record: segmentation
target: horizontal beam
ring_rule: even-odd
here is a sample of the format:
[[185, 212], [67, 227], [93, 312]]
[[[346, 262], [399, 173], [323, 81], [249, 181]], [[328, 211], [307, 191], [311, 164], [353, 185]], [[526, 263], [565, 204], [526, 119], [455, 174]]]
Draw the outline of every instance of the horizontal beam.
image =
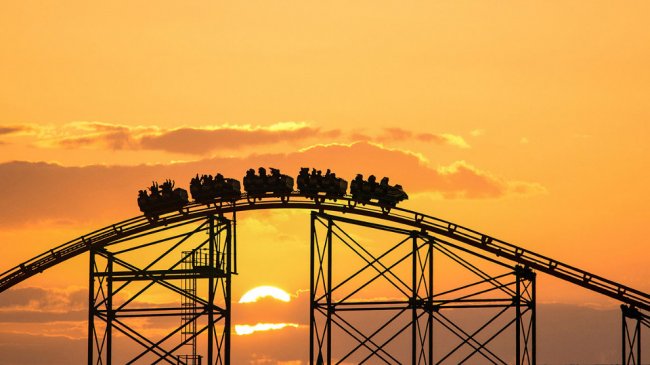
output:
[[157, 270], [135, 271], [114, 271], [110, 273], [103, 272], [99, 273], [93, 273], [93, 276], [98, 277], [110, 277], [112, 281], [149, 281], [172, 280], [208, 278], [210, 277], [217, 278], [225, 278], [227, 275], [223, 271], [206, 267], [201, 267], [193, 270]]

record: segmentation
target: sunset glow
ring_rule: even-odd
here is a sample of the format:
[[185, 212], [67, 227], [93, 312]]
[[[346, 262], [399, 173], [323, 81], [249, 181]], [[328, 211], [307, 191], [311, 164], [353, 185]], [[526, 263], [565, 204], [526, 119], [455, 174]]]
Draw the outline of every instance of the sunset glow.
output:
[[[454, 223], [441, 225], [441, 234], [460, 225], [534, 253], [649, 294], [650, 290], [650, 28], [650, 1], [434, 1], [400, 2], [380, 0], [309, 2], [302, 1], [154, 2], [68, 0], [64, 3], [24, 0], [2, 2], [0, 22], [0, 273], [18, 270], [36, 256], [58, 263], [29, 270], [29, 278], [0, 293], [0, 364], [82, 365], [85, 360], [90, 285], [88, 252], [58, 255], [52, 249], [102, 228], [122, 233], [115, 225], [143, 215], [137, 201], [139, 191], [169, 179], [192, 200], [191, 178], [207, 174], [239, 181], [244, 194], [247, 169], [274, 168], [293, 178], [296, 191], [301, 168], [329, 171], [348, 183], [348, 193], [357, 174], [400, 185], [408, 196], [391, 213], [413, 217], [402, 208]], [[374, 258], [333, 248], [330, 258], [315, 255], [311, 232], [310, 211], [328, 213], [380, 224], [401, 225], [379, 213], [370, 217], [357, 214], [374, 206], [344, 199], [317, 206], [313, 196], [292, 197], [288, 205], [240, 199], [236, 214], [221, 210], [228, 202], [192, 206], [181, 219], [201, 219], [217, 212], [234, 224], [230, 230], [232, 250], [218, 249], [220, 265], [232, 261], [234, 272], [228, 295], [214, 296], [219, 308], [232, 308], [233, 340], [233, 364], [306, 363], [314, 286], [328, 288], [325, 272], [338, 278], [358, 271]], [[535, 293], [539, 311], [539, 364], [620, 363], [620, 330], [593, 319], [601, 315], [620, 327], [620, 301], [538, 271]], [[372, 265], [335, 291], [329, 299], [395, 298], [404, 290], [375, 285], [385, 279], [382, 267]], [[166, 250], [187, 231], [163, 215], [164, 230], [150, 235], [156, 242], [124, 253], [136, 259], [155, 257], [145, 250]], [[181, 294], [157, 283], [127, 304], [134, 307], [181, 308]], [[433, 295], [465, 280], [464, 273], [436, 258]], [[370, 252], [393, 238], [357, 227], [349, 235]], [[153, 332], [179, 327], [179, 319], [161, 315], [156, 321], [136, 323], [138, 329]], [[183, 242], [189, 253], [206, 239], [207, 224]], [[353, 289], [371, 269], [378, 279], [358, 292]], [[173, 250], [159, 264], [165, 271], [182, 257]], [[127, 294], [140, 292], [124, 288], [110, 298], [116, 303], [127, 303]], [[115, 355], [128, 336], [116, 330]], [[374, 313], [360, 321], [375, 329]], [[198, 283], [196, 293], [207, 292], [208, 284]], [[135, 226], [148, 232], [147, 220]], [[326, 210], [329, 203], [342, 205], [336, 210]], [[89, 248], [90, 239], [74, 247]]]
[[262, 331], [279, 330], [287, 327], [298, 328], [300, 325], [293, 323], [258, 323], [254, 325], [235, 325], [235, 333], [238, 335], [249, 335], [255, 333], [253, 332]]
[[271, 286], [260, 286], [250, 290], [243, 295], [238, 303], [251, 303], [256, 302], [260, 299], [270, 297], [283, 302], [288, 302], [291, 300], [291, 296], [285, 291], [279, 288]]

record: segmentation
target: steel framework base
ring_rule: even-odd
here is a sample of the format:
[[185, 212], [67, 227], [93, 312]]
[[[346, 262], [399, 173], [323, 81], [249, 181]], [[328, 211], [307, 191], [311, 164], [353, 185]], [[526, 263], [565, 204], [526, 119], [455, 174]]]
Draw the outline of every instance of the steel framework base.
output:
[[[513, 267], [425, 233], [313, 212], [311, 222], [311, 269], [310, 364], [372, 363], [397, 364], [452, 364], [477, 361], [496, 364], [535, 364], [536, 323], [535, 310], [535, 274], [531, 269], [518, 266]], [[434, 260], [437, 264], [442, 259], [452, 262], [478, 280], [435, 291]], [[469, 310], [493, 311], [482, 324], [471, 326], [456, 316]], [[363, 236], [369, 235], [364, 229], [369, 229], [392, 237], [392, 243], [374, 241], [362, 244], [352, 236], [354, 231]], [[475, 264], [476, 259], [487, 260], [495, 267], [505, 269], [505, 274], [489, 274]], [[504, 355], [490, 347], [501, 337], [506, 337], [511, 344]], [[372, 288], [378, 288], [377, 292], [390, 292], [391, 296], [382, 298], [372, 297]], [[457, 338], [457, 343], [446, 346], [439, 346], [443, 338]]]
[[[231, 221], [221, 217], [209, 217], [158, 228], [137, 236], [117, 242], [108, 247], [90, 249], [88, 341], [88, 364], [137, 363], [186, 365], [215, 364], [229, 364], [231, 304], [232, 246]], [[170, 298], [169, 304], [159, 305], [149, 298]]]

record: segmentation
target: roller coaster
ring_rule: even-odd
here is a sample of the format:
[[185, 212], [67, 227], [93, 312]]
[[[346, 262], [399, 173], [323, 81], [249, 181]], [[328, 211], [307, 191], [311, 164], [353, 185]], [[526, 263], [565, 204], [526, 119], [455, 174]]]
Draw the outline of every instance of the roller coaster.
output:
[[[329, 222], [328, 240], [332, 245], [332, 227], [339, 221], [348, 221], [378, 229], [397, 230], [380, 225], [363, 223], [370, 219], [410, 228], [402, 231], [406, 234], [432, 243], [443, 242], [467, 252], [472, 252], [486, 260], [497, 260], [511, 263], [518, 280], [533, 280], [529, 273], [540, 272], [601, 294], [622, 303], [624, 322], [623, 347], [623, 363], [640, 363], [640, 328], [650, 326], [650, 295], [646, 293], [488, 235], [430, 215], [394, 206], [388, 211], [383, 203], [366, 200], [362, 206], [357, 204], [359, 198], [340, 194], [334, 199], [314, 199], [314, 194], [304, 191], [262, 195], [245, 193], [231, 196], [217, 204], [204, 199], [173, 208], [153, 219], [140, 215], [102, 228], [57, 246], [0, 274], [0, 293], [60, 263], [90, 251], [92, 255], [110, 256], [107, 250], [111, 246], [151, 232], [162, 232], [168, 227], [173, 227], [189, 222], [209, 222], [210, 227], [236, 222], [236, 215], [249, 211], [276, 209], [299, 209], [312, 211], [312, 231], [319, 220]], [[310, 357], [311, 364], [333, 363], [331, 351], [334, 306], [331, 297], [332, 286], [322, 297], [329, 301], [322, 306], [327, 321], [328, 338], [313, 327], [320, 307], [317, 291], [319, 279], [332, 264], [325, 262], [326, 249], [318, 245], [312, 233], [312, 327]], [[382, 363], [433, 363], [430, 342], [428, 358], [423, 350], [413, 345], [413, 358], [405, 361], [395, 359], [387, 355], [383, 347], [372, 342], [372, 336], [360, 337], [361, 347], [371, 348], [369, 358], [378, 356]], [[404, 302], [408, 308], [420, 308], [432, 317], [439, 308], [431, 299], [433, 294], [429, 292], [429, 300], [415, 301], [416, 294]], [[535, 363], [534, 336], [531, 343], [522, 345], [526, 353], [522, 355], [518, 339], [516, 364]], [[229, 363], [229, 340], [224, 346], [209, 355], [208, 363]], [[159, 353], [162, 360], [171, 363], [193, 364], [198, 363], [172, 356], [170, 351]], [[88, 363], [110, 364], [110, 348], [101, 360], [89, 350]], [[236, 233], [229, 231], [229, 240], [235, 240], [226, 253], [236, 262]], [[226, 276], [229, 284], [230, 274], [237, 271], [229, 267], [222, 267], [210, 280]], [[107, 323], [111, 322], [110, 315], [102, 316], [91, 294], [91, 315], [101, 316]], [[140, 271], [138, 275], [157, 281], [165, 280], [165, 276]], [[91, 273], [91, 292], [94, 280], [107, 273]], [[229, 305], [219, 313], [225, 318], [229, 318]], [[381, 275], [390, 274], [390, 267], [382, 266]], [[482, 353], [486, 350], [477, 344], [473, 353]], [[633, 319], [636, 324], [630, 327], [626, 325], [626, 319]], [[153, 344], [148, 344], [150, 352], [158, 351]], [[350, 216], [359, 216], [362, 220], [351, 220]], [[379, 258], [367, 263], [374, 266]], [[423, 247], [414, 245], [414, 252]], [[492, 359], [492, 363], [504, 363]], [[414, 283], [415, 279], [415, 261], [414, 257]], [[534, 309], [534, 295], [531, 304]], [[209, 326], [217, 321], [212, 319]]]

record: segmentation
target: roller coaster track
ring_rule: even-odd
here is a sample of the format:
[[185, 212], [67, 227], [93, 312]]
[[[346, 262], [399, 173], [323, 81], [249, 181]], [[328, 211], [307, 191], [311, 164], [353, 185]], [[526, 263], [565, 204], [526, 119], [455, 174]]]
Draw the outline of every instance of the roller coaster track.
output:
[[317, 202], [295, 192], [290, 195], [289, 201], [283, 201], [279, 196], [269, 196], [250, 204], [245, 195], [238, 200], [217, 205], [205, 205], [194, 203], [185, 207], [182, 212], [169, 213], [152, 223], [143, 216], [135, 217], [100, 229], [53, 248], [0, 274], [0, 293], [38, 273], [87, 251], [91, 248], [100, 248], [133, 235], [162, 226], [198, 219], [208, 216], [252, 210], [271, 209], [305, 209], [356, 214], [402, 224], [450, 238], [496, 256], [504, 258], [617, 300], [643, 310], [650, 311], [650, 295], [629, 287], [492, 237], [447, 221], [414, 211], [394, 207], [388, 213], [377, 204], [356, 205], [352, 197], [343, 197], [336, 202], [329, 200]]

